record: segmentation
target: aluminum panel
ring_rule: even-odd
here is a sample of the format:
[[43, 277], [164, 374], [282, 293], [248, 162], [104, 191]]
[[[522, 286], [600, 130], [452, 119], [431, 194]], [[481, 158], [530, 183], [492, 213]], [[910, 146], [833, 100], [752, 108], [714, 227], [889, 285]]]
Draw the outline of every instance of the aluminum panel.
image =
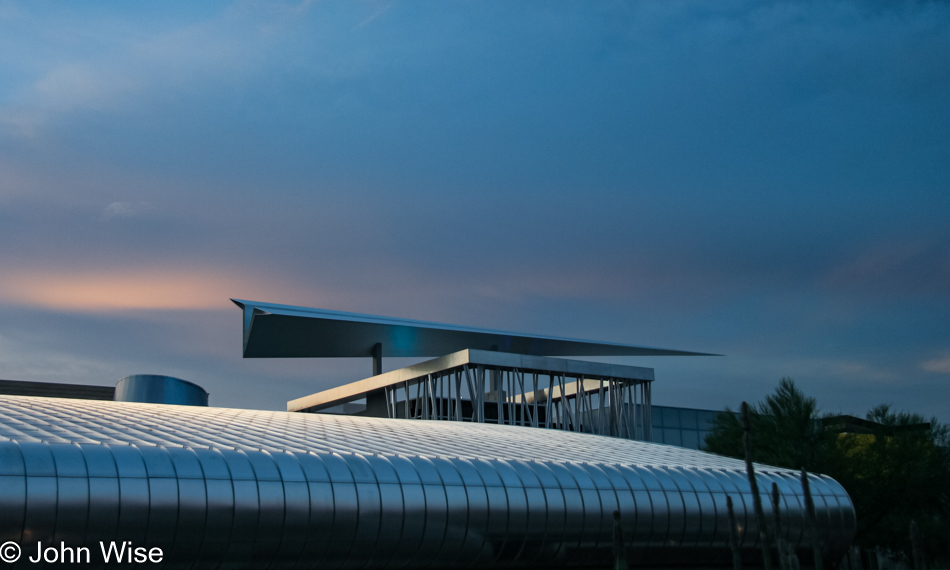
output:
[[[26, 478], [22, 475], [0, 475], [0, 512], [5, 513], [0, 519], [0, 542], [13, 541], [19, 544], [23, 542], [22, 535], [26, 527], [25, 517], [27, 505]], [[1, 461], [6, 457], [0, 457]]]
[[[544, 490], [538, 477], [530, 467], [523, 461], [512, 461], [508, 464], [516, 473], [519, 478], [524, 489], [526, 501], [527, 528], [526, 539], [521, 551], [518, 555], [518, 561], [524, 564], [534, 564], [542, 554], [547, 546], [545, 542], [548, 532], [548, 518], [549, 514], [547, 500]], [[559, 523], [563, 529], [563, 517], [558, 521], [553, 521], [555, 525]]]
[[356, 538], [358, 510], [359, 506], [356, 487], [348, 468], [339, 456], [332, 455], [320, 456], [324, 462], [332, 481], [332, 489], [334, 504], [334, 521], [326, 556], [328, 565], [342, 564], [348, 556]]
[[386, 565], [396, 558], [401, 542], [405, 520], [405, 507], [403, 501], [402, 487], [397, 483], [388, 482], [379, 484], [380, 504], [380, 529], [375, 546], [376, 550], [374, 556], [380, 565]]
[[412, 462], [407, 458], [399, 456], [395, 456], [388, 459], [396, 474], [399, 483], [403, 485], [409, 484], [416, 485], [421, 485], [421, 480]]
[[149, 446], [143, 446], [138, 448], [146, 469], [147, 477], [151, 478], [166, 479], [177, 479], [177, 474], [168, 451], [164, 448]]
[[56, 506], [55, 516], [58, 521], [70, 521], [70, 525], [57, 525], [53, 539], [55, 543], [64, 542], [71, 545], [80, 545], [84, 543], [86, 533], [88, 529], [89, 501], [89, 477], [57, 477]]
[[[252, 567], [258, 567], [266, 564], [268, 560], [273, 560], [280, 547], [284, 530], [284, 513], [286, 500], [284, 494], [284, 487], [282, 481], [266, 480], [258, 480], [259, 501], [258, 524], [255, 532], [256, 538], [254, 542], [251, 560]], [[255, 467], [269, 461], [271, 468], [266, 474], [273, 475], [278, 473], [276, 467], [268, 455], [249, 453], [248, 455]]]
[[[251, 556], [254, 542], [257, 536], [258, 524], [261, 509], [258, 494], [258, 483], [253, 480], [236, 479], [232, 481], [234, 497], [233, 520], [229, 548], [224, 563], [231, 563], [238, 561], [246, 562]], [[227, 457], [229, 465], [242, 465], [236, 459], [242, 455], [235, 455]], [[246, 467], [250, 469], [250, 464], [246, 462]]]
[[216, 478], [205, 480], [206, 504], [206, 510], [205, 527], [203, 531], [204, 540], [202, 557], [206, 555], [212, 557], [221, 552], [227, 550], [232, 537], [232, 528], [234, 521], [235, 498], [233, 485], [230, 480]]
[[364, 456], [365, 461], [368, 463], [376, 482], [380, 484], [387, 484], [398, 485], [400, 480], [393, 465], [388, 457], [377, 455]]
[[[587, 529], [588, 540], [594, 540], [592, 547], [596, 550], [606, 543], [608, 536], [612, 538], [612, 531], [614, 523], [612, 513], [620, 509], [616, 494], [609, 479], [599, 466], [591, 465], [566, 464], [567, 468], [574, 472], [583, 473], [590, 482], [591, 487], [582, 487], [582, 496], [585, 506], [585, 525]], [[626, 540], [630, 542], [633, 525], [626, 528]], [[623, 521], [620, 525], [623, 529]]]
[[234, 481], [249, 481], [256, 482], [255, 472], [245, 452], [240, 450], [224, 449], [220, 449], [221, 456], [227, 466], [230, 475], [230, 479]]
[[[309, 535], [310, 519], [310, 504], [309, 489], [307, 483], [301, 480], [284, 480], [283, 485], [283, 501], [284, 517], [282, 528], [279, 553], [277, 559], [292, 561], [297, 559], [304, 550]], [[282, 473], [292, 473], [291, 469], [281, 469]], [[298, 466], [296, 472], [302, 476], [302, 472]]]
[[782, 499], [783, 507], [780, 511], [782, 529], [786, 540], [791, 545], [796, 546], [803, 541], [805, 509], [800, 480], [787, 474], [778, 474], [772, 479], [777, 483]]
[[[172, 550], [174, 542], [174, 531], [177, 527], [179, 498], [178, 493], [178, 480], [173, 477], [148, 477], [149, 500], [147, 520], [146, 544], [159, 546], [165, 549]], [[167, 465], [172, 465], [166, 455]], [[154, 456], [150, 459], [154, 460]]]
[[[308, 482], [309, 506], [309, 521], [307, 541], [298, 559], [297, 568], [312, 568], [313, 560], [324, 560], [333, 534], [335, 511], [332, 483], [312, 480]], [[304, 472], [309, 475], [312, 471], [310, 467], [305, 466]], [[308, 464], [310, 458], [300, 457], [303, 461], [304, 465]]]
[[465, 488], [460, 485], [446, 485], [444, 488], [445, 492], [447, 513], [445, 533], [439, 559], [444, 560], [450, 565], [470, 557], [478, 551], [467, 548], [466, 537], [469, 526], [468, 515], [468, 499]]
[[712, 473], [723, 487], [727, 495], [732, 498], [736, 523], [740, 530], [737, 537], [740, 548], [756, 548], [758, 537], [755, 522], [752, 498], [749, 485], [744, 472], [716, 471]]
[[379, 486], [376, 482], [371, 483], [355, 482], [358, 503], [357, 526], [354, 537], [356, 550], [355, 554], [372, 561], [376, 550], [376, 544], [379, 538], [381, 525], [381, 499]]
[[119, 478], [143, 478], [147, 477], [147, 473], [143, 459], [137, 447], [129, 445], [125, 446], [121, 445], [108, 446], [115, 464]]
[[20, 442], [19, 447], [22, 457], [26, 475], [30, 477], [56, 477], [56, 471], [55, 462], [49, 445], [38, 442]]
[[[624, 531], [626, 540], [638, 546], [648, 544], [651, 530], [652, 518], [652, 505], [645, 490], [631, 490], [631, 482], [641, 488], [643, 482], [631, 471], [627, 468], [622, 469], [614, 465], [599, 465], [600, 469], [610, 482], [610, 486], [617, 503], [615, 508], [621, 515], [621, 526]], [[610, 544], [612, 549], [612, 539], [613, 519], [611, 510], [609, 524], [611, 531], [611, 539]], [[608, 500], [610, 494], [605, 492]]]
[[192, 479], [203, 480], [205, 476], [200, 463], [193, 449], [172, 447], [165, 449], [171, 460], [175, 475], [179, 479]]
[[[36, 476], [29, 476], [25, 477], [26, 485], [26, 508], [23, 529], [30, 532], [30, 542], [37, 541], [49, 542], [53, 540], [53, 535], [57, 521], [56, 515], [57, 505], [57, 481], [56, 477]], [[30, 470], [30, 463], [27, 461], [27, 469]]]
[[405, 509], [400, 541], [396, 554], [396, 561], [411, 561], [415, 559], [424, 538], [427, 524], [426, 513], [425, 493], [421, 484], [409, 483], [400, 484]]
[[[678, 546], [684, 544], [684, 538], [688, 530], [698, 532], [697, 518], [698, 514], [698, 505], [691, 487], [690, 487], [687, 495], [674, 479], [671, 471], [661, 468], [652, 469], [664, 491], [668, 506], [669, 525], [665, 541], [667, 546]], [[691, 528], [687, 529], [687, 524], [691, 524]]]
[[118, 473], [112, 452], [109, 446], [97, 445], [83, 445], [79, 447], [84, 458], [89, 477], [104, 478], [114, 478], [118, 476]]
[[331, 482], [329, 474], [321, 457], [312, 453], [297, 453], [293, 454], [298, 461], [306, 481], [310, 483], [320, 482], [329, 483]]
[[184, 558], [195, 558], [201, 550], [207, 519], [207, 513], [208, 507], [205, 480], [196, 478], [178, 479], [178, 504], [177, 513], [178, 517], [174, 535], [175, 555]]
[[489, 507], [487, 490], [476, 468], [468, 461], [460, 458], [452, 460], [462, 479], [467, 499], [467, 532], [465, 550], [467, 559], [481, 565], [490, 563], [493, 557], [493, 549], [488, 541], [489, 537]]
[[[706, 547], [713, 547], [728, 539], [728, 534], [720, 536], [719, 511], [716, 500], [716, 495], [708, 488], [706, 478], [695, 475], [697, 480], [694, 484], [701, 514], [700, 529], [697, 539], [697, 546]], [[719, 492], [723, 506], [725, 506], [725, 496]]]
[[281, 475], [273, 457], [268, 451], [262, 450], [260, 451], [245, 451], [245, 454], [254, 471], [253, 478], [258, 481], [278, 482], [282, 481]]
[[0, 476], [9, 476], [22, 477], [26, 475], [26, 471], [24, 463], [24, 459], [19, 447], [15, 442], [5, 441], [0, 441]]
[[[119, 521], [117, 535], [118, 540], [126, 540], [141, 544], [145, 542], [150, 512], [149, 490], [148, 479], [136, 477], [121, 477], [122, 468], [118, 479], [119, 489]], [[129, 455], [125, 459], [117, 460], [118, 465], [133, 456]], [[144, 472], [144, 463], [140, 466]]]
[[58, 444], [54, 443], [49, 445], [55, 464], [56, 476], [60, 478], [84, 478], [88, 477], [85, 459], [78, 446], [71, 444]]

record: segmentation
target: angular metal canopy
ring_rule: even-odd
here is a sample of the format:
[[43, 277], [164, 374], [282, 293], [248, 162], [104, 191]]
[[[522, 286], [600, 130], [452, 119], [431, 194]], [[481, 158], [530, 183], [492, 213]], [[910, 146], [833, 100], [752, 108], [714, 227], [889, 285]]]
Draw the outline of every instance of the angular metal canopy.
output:
[[540, 356], [668, 356], [711, 355], [704, 353], [508, 332], [421, 321], [232, 299], [244, 311], [243, 330], [244, 358], [276, 357], [432, 357], [445, 355], [465, 349], [490, 350]]

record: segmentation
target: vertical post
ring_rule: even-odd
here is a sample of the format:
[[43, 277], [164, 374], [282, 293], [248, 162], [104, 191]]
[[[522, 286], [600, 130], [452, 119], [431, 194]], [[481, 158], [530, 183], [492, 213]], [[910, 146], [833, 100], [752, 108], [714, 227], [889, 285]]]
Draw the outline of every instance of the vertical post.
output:
[[477, 408], [478, 402], [475, 387], [476, 382], [473, 382], [470, 366], [466, 364], [462, 366], [464, 372], [472, 406], [472, 414], [471, 421], [475, 422], [479, 421]]
[[753, 446], [751, 426], [748, 405], [745, 401], [741, 404], [743, 431], [743, 442], [747, 474], [752, 494], [756, 520], [763, 556], [763, 570], [771, 570], [771, 550], [767, 534], [766, 523], [752, 461], [753, 451]]
[[735, 516], [732, 498], [727, 495], [726, 497], [729, 525], [729, 538], [730, 548], [732, 552], [734, 570], [742, 570], [742, 565], [741, 556], [738, 544], [738, 529]]
[[556, 376], [559, 393], [558, 406], [558, 428], [562, 430], [566, 429], [568, 423], [567, 418], [567, 412], [566, 408], [567, 402], [565, 386], [565, 379], [563, 375], [559, 374]]
[[381, 343], [376, 343], [372, 349], [372, 365], [373, 371], [372, 375], [374, 376], [382, 374], [382, 347]]
[[503, 370], [491, 369], [489, 372], [490, 383], [489, 392], [494, 392], [496, 401], [497, 413], [497, 425], [502, 425], [504, 422], [504, 415], [502, 394], [503, 392]]
[[539, 427], [539, 400], [541, 391], [540, 389], [539, 374], [533, 371], [532, 380], [533, 391], [534, 395], [532, 421], [532, 427]]
[[508, 372], [508, 389], [506, 393], [506, 400], [508, 411], [508, 422], [514, 426], [518, 425], [514, 395], [516, 388], [516, 384], [515, 377], [516, 373], [515, 369], [510, 369]]
[[576, 383], [577, 388], [575, 392], [575, 410], [576, 420], [575, 431], [583, 433], [584, 421], [584, 410], [586, 402], [586, 394], [584, 388], [584, 380], [583, 376], [578, 376]]
[[642, 432], [639, 425], [641, 414], [638, 408], [638, 391], [639, 385], [636, 381], [630, 385], [631, 403], [630, 401], [632, 417], [631, 419], [632, 429], [632, 435], [631, 439], [637, 440], [641, 440], [642, 436]]
[[643, 392], [642, 405], [645, 412], [643, 420], [644, 428], [645, 432], [644, 437], [644, 441], [652, 441], [652, 406], [651, 387], [652, 385], [650, 381], [645, 381], [643, 384]]
[[609, 436], [618, 436], [618, 431], [617, 397], [618, 395], [616, 390], [617, 384], [615, 379], [609, 379], [608, 384], [609, 414]]
[[456, 408], [456, 421], [464, 421], [463, 410], [463, 400], [462, 396], [463, 392], [463, 371], [460, 369], [455, 372], [456, 398], [455, 404]]
[[551, 420], [553, 413], [553, 390], [554, 384], [553, 377], [553, 373], [548, 373], [548, 395], [546, 403], [546, 409], [545, 428], [551, 428]]
[[814, 504], [810, 490], [810, 484], [804, 466], [801, 470], [801, 478], [806, 508], [806, 526], [808, 534], [812, 544], [814, 559], [814, 566], [815, 570], [823, 570], [823, 564], [822, 555], [818, 539], [817, 525]]
[[598, 429], [597, 431], [598, 435], [605, 435], [606, 430], [605, 427], [606, 426], [605, 417], [607, 412], [605, 404], [605, 400], [604, 381], [601, 377], [599, 381], [598, 400], [599, 409], [598, 418]]
[[518, 423], [523, 427], [528, 425], [528, 403], [524, 400], [528, 395], [524, 388], [524, 371], [518, 371], [518, 391], [521, 395], [521, 421]]
[[485, 398], [485, 368], [481, 365], [476, 365], [476, 379], [478, 395], [479, 423], [485, 423], [485, 409], [486, 405]]
[[439, 411], [437, 404], [438, 395], [435, 384], [433, 374], [428, 374], [426, 380], [426, 389], [431, 410], [428, 415], [428, 419], [440, 420]]

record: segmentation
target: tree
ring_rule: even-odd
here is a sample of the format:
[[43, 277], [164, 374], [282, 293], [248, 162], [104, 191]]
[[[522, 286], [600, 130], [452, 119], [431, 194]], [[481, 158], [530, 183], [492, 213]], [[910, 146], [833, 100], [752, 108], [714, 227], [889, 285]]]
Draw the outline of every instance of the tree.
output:
[[[828, 469], [830, 460], [829, 451], [833, 446], [834, 435], [827, 432], [823, 427], [816, 400], [807, 396], [797, 388], [791, 378], [786, 377], [781, 379], [775, 393], [766, 397], [765, 401], [758, 404], [750, 405], [750, 416], [755, 442], [755, 461], [772, 465], [794, 469], [804, 468], [809, 471], [824, 472]], [[711, 452], [738, 458], [743, 457], [742, 430], [737, 414], [728, 410], [717, 415], [712, 432], [705, 439], [706, 448]]]
[[894, 551], [906, 550], [908, 530], [912, 520], [916, 520], [924, 544], [925, 554], [946, 559], [947, 539], [950, 534], [950, 435], [947, 428], [933, 419], [928, 423], [918, 414], [892, 411], [889, 405], [880, 405], [868, 412], [866, 419], [873, 423], [870, 434], [843, 433], [836, 440], [836, 451], [840, 459], [838, 467], [831, 475], [848, 490], [858, 514], [858, 530], [855, 542], [859, 545], [869, 547], [881, 546]]
[[[885, 404], [868, 411], [865, 421], [845, 416], [820, 415], [816, 399], [805, 396], [790, 378], [783, 378], [775, 392], [760, 403], [750, 407], [755, 444], [755, 461], [777, 466], [827, 474], [843, 485], [854, 503], [857, 517], [856, 544], [865, 548], [883, 548], [909, 555], [908, 531], [911, 519], [916, 521], [927, 555], [936, 562], [948, 564], [947, 539], [950, 533], [950, 430], [933, 419], [927, 423], [921, 415], [894, 411]], [[718, 415], [706, 443], [707, 451], [742, 458], [742, 431], [736, 414], [728, 410]]]

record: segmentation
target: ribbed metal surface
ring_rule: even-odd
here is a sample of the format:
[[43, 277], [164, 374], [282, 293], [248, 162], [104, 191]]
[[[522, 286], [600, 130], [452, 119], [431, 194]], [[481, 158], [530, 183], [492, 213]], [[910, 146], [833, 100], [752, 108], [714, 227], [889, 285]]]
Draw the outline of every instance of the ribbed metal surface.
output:
[[[612, 511], [620, 510], [633, 562], [642, 565], [729, 565], [726, 494], [736, 502], [743, 550], [754, 560], [758, 535], [751, 512], [751, 498], [741, 462], [684, 449], [593, 435], [484, 424], [383, 419], [144, 404], [0, 397], [0, 509], [0, 541], [14, 540], [34, 549], [36, 541], [84, 545], [100, 540], [130, 540], [139, 545], [163, 547], [169, 567], [315, 568], [607, 566], [612, 552]], [[812, 476], [821, 539], [829, 557], [844, 552], [854, 532], [854, 511], [844, 489], [826, 477]], [[783, 491], [785, 534], [793, 546], [806, 548], [802, 532], [803, 508], [796, 473], [759, 466], [760, 488], [768, 489], [775, 480]]]

